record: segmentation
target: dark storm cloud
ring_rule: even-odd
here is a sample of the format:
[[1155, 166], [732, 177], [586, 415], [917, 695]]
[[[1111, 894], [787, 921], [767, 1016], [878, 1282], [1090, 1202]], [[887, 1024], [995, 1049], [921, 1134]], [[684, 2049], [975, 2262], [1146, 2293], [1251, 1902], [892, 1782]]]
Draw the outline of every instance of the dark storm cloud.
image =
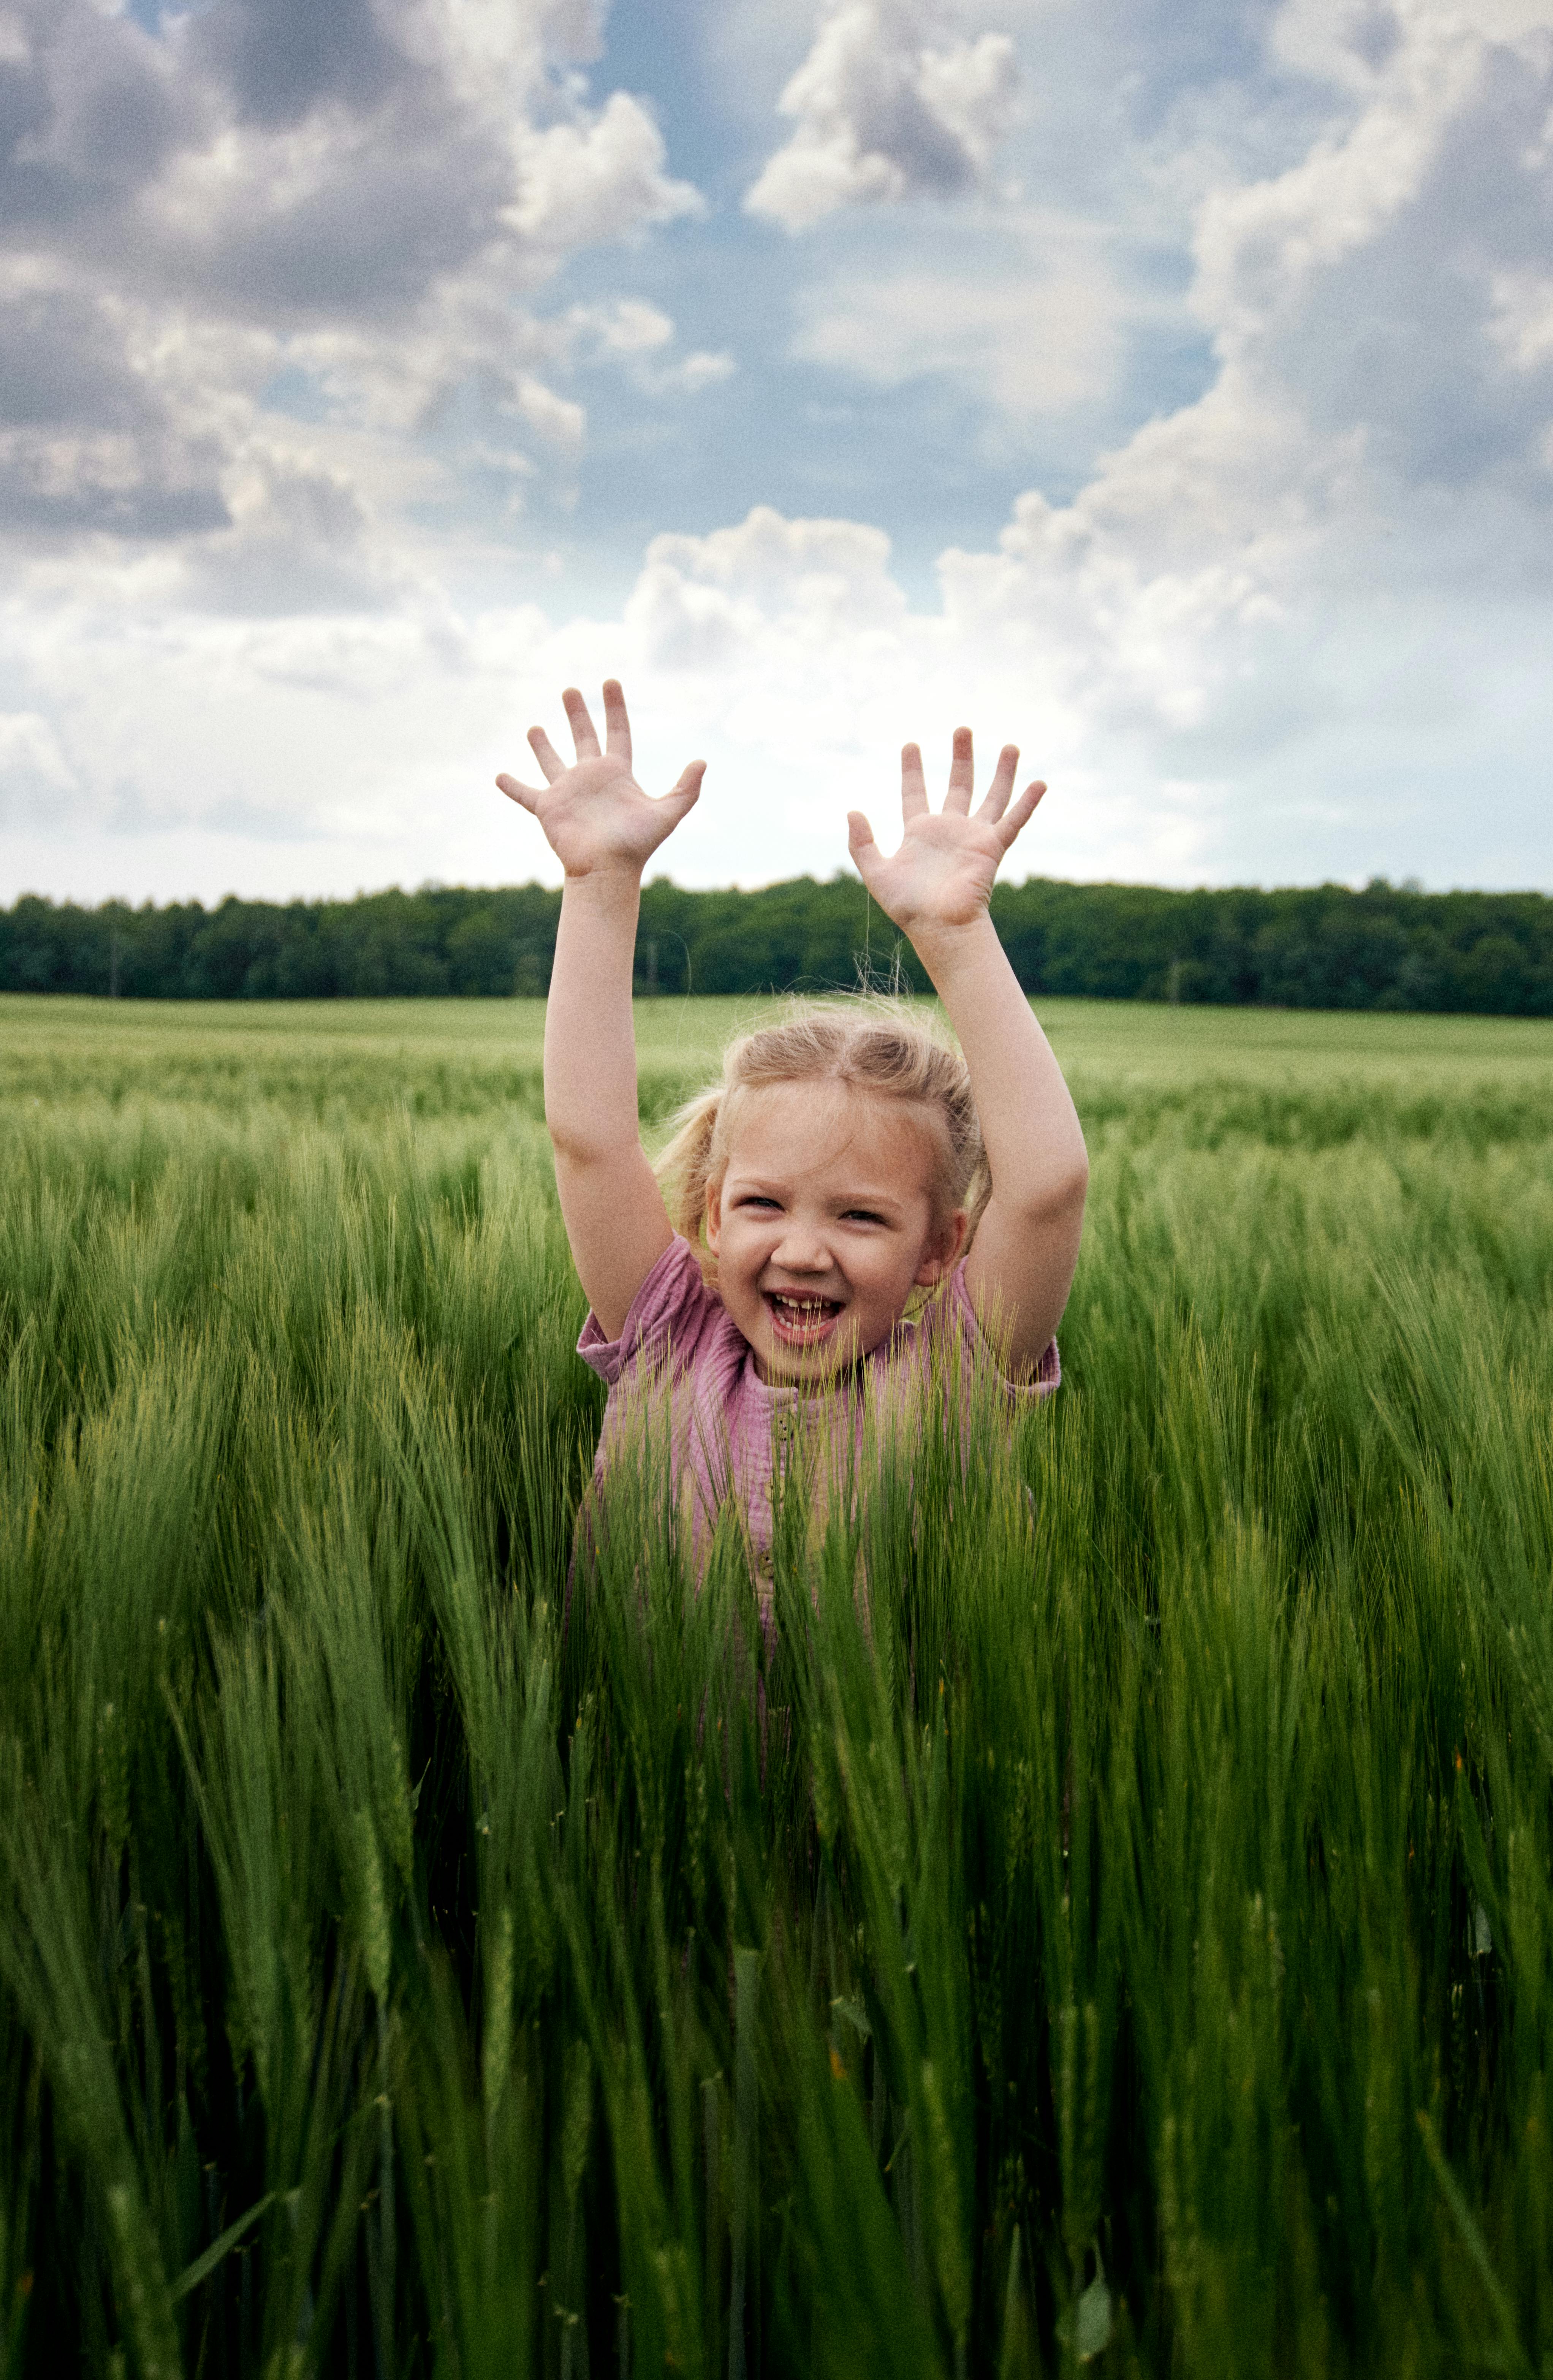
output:
[[122, 328], [113, 321], [107, 301], [78, 290], [23, 292], [0, 305], [0, 377], [6, 424], [18, 429], [115, 431], [135, 436], [153, 425], [162, 416], [153, 393], [126, 362]]
[[[220, 297], [239, 314], [287, 310], [377, 312], [412, 300], [431, 275], [455, 268], [491, 237], [492, 212], [510, 192], [511, 163], [432, 66], [415, 64], [385, 38], [363, 0], [224, 0], [159, 42], [127, 18], [103, 18], [86, 0], [30, 0], [11, 14], [29, 54], [0, 65], [0, 218], [8, 252], [54, 251], [60, 263], [111, 268], [116, 289], [165, 302]], [[211, 218], [169, 220], [158, 202], [157, 178], [207, 152], [214, 135], [248, 125], [283, 134], [323, 111], [328, 115], [329, 141], [306, 175], [282, 171], [290, 161], [256, 144], [238, 164], [236, 186], [212, 181]]]
[[31, 536], [95, 528], [136, 537], [177, 537], [223, 527], [229, 516], [219, 487], [222, 455], [215, 441], [180, 428], [169, 410], [125, 361], [122, 333], [100, 301], [76, 291], [23, 293], [0, 308], [0, 522]]
[[88, 0], [0, 0], [0, 523], [29, 536], [93, 528], [136, 537], [181, 537], [227, 520], [220, 482], [264, 374], [262, 348], [302, 328], [370, 345], [417, 323], [419, 310], [502, 237], [501, 210], [515, 199], [514, 124], [521, 118], [535, 68], [515, 14], [509, 111], [459, 71], [435, 12], [409, 13], [425, 55], [412, 56], [390, 37], [394, 16], [361, 0], [224, 0], [154, 36], [126, 16], [104, 16]]
[[508, 191], [503, 161], [455, 119], [431, 117], [425, 107], [396, 109], [393, 130], [419, 137], [362, 142], [347, 174], [327, 176], [289, 203], [261, 205], [224, 225], [221, 243], [189, 258], [190, 276], [205, 297], [234, 314], [289, 327], [322, 318], [370, 324], [403, 317], [438, 276], [456, 272], [489, 246], [494, 212]]
[[133, 295], [138, 265], [129, 236], [137, 194], [187, 140], [197, 137], [207, 112], [200, 92], [181, 93], [156, 43], [131, 21], [105, 18], [77, 0], [6, 9], [7, 55], [0, 64], [0, 201], [5, 277], [0, 286], [0, 528], [31, 544], [98, 530], [136, 539], [176, 539], [220, 528], [229, 518], [220, 486], [222, 453], [204, 427], [179, 419], [178, 408], [130, 358], [124, 298]]
[[159, 481], [153, 456], [138, 455], [132, 476], [122, 480], [110, 470], [95, 468], [92, 456], [69, 457], [67, 469], [56, 481], [34, 449], [13, 458], [0, 449], [0, 523], [14, 533], [53, 539], [66, 532], [106, 533], [137, 540], [173, 540], [224, 528], [230, 517], [218, 489]]
[[103, 17], [81, 0], [15, 0], [0, 13], [0, 27], [12, 37], [0, 59], [0, 216], [6, 249], [50, 231], [78, 230], [93, 214], [112, 216], [180, 144], [199, 136], [207, 115], [203, 91], [176, 79], [162, 47], [130, 20]]
[[269, 128], [295, 124], [323, 103], [338, 104], [356, 114], [374, 112], [412, 70], [403, 53], [384, 37], [368, 0], [226, 0], [195, 21], [188, 42], [192, 60], [228, 90], [239, 117]]

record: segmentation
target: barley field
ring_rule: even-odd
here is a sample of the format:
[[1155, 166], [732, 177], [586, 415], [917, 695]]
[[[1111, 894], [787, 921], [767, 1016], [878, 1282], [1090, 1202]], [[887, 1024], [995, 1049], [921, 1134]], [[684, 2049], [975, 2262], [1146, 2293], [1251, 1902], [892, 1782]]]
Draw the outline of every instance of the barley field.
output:
[[[1091, 1139], [1095, 1188], [1052, 1405], [894, 1451], [858, 1506], [779, 1528], [776, 1627], [764, 1632], [730, 1544], [696, 1590], [642, 1464], [572, 1570], [601, 1393], [571, 1352], [583, 1316], [547, 1179], [537, 1002], [166, 1006], [0, 999], [0, 2374], [455, 2375], [1232, 2374], [1553, 2374], [1553, 1024], [1046, 1003]], [[660, 1122], [750, 1006], [661, 1001], [641, 1009], [643, 1115]]]

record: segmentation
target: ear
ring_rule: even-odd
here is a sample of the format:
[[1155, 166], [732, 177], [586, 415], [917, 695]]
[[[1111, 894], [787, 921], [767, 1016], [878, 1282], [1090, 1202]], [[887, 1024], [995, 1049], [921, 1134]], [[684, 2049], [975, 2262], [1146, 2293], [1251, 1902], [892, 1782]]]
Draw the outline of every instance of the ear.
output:
[[946, 1219], [930, 1239], [916, 1278], [916, 1286], [935, 1286], [952, 1271], [963, 1251], [968, 1230], [968, 1214], [965, 1208], [957, 1208]]
[[709, 1184], [707, 1188], [704, 1224], [707, 1245], [714, 1256], [718, 1253], [721, 1232], [721, 1205], [722, 1184], [721, 1180]]

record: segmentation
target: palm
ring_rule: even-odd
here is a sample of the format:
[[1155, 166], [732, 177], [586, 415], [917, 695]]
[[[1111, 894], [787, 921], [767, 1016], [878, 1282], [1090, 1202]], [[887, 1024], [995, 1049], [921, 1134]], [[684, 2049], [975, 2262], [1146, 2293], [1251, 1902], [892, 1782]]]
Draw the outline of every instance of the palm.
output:
[[1000, 862], [1031, 815], [1045, 789], [1040, 782], [1032, 783], [1010, 807], [1018, 756], [1015, 747], [1004, 747], [985, 798], [973, 815], [974, 764], [971, 731], [960, 728], [955, 734], [949, 785], [943, 808], [935, 814], [929, 808], [918, 747], [904, 747], [902, 771], [903, 841], [889, 858], [880, 851], [865, 817], [849, 813], [851, 851], [868, 891], [892, 922], [908, 934], [972, 925], [985, 913]]
[[923, 920], [956, 925], [972, 923], [986, 909], [1003, 846], [979, 821], [941, 811], [906, 820], [902, 844], [892, 857], [879, 857], [867, 889], [889, 917], [904, 930]]
[[601, 863], [631, 861], [642, 866], [674, 823], [662, 803], [652, 799], [637, 784], [627, 763], [609, 755], [578, 760], [537, 796], [532, 810], [567, 873], [582, 873]]
[[504, 774], [496, 780], [502, 790], [536, 818], [568, 877], [580, 877], [600, 869], [628, 868], [637, 871], [696, 802], [704, 764], [692, 762], [671, 793], [656, 799], [644, 792], [632, 774], [630, 727], [619, 682], [610, 679], [603, 688], [607, 743], [602, 752], [582, 694], [571, 687], [563, 694], [577, 757], [568, 767], [540, 728], [531, 729], [528, 739], [548, 783], [537, 789]]

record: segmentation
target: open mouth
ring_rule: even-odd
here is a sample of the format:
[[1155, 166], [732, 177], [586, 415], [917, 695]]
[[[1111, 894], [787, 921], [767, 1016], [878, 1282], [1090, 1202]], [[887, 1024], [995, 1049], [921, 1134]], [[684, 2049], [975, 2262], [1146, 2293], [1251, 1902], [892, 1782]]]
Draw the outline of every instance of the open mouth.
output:
[[770, 1291], [762, 1293], [771, 1318], [773, 1333], [779, 1343], [792, 1348], [809, 1347], [821, 1343], [831, 1334], [843, 1309], [842, 1303], [805, 1293]]

